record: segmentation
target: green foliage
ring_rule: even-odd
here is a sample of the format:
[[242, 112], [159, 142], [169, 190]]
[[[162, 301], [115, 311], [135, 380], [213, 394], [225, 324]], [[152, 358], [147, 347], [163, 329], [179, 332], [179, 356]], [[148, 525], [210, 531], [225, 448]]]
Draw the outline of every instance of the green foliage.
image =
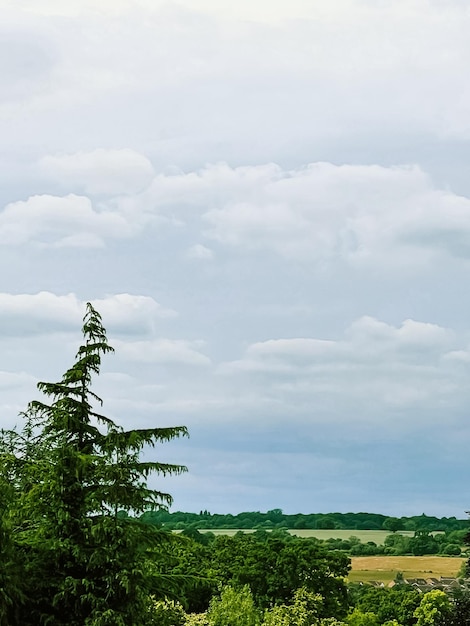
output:
[[454, 543], [450, 543], [442, 546], [442, 548], [440, 551], [441, 554], [446, 555], [457, 556], [461, 554], [461, 549], [459, 545]]
[[8, 626], [16, 622], [17, 608], [25, 598], [24, 594], [22, 556], [20, 549], [15, 545], [14, 534], [13, 516], [16, 505], [15, 491], [12, 485], [8, 483], [5, 476], [0, 476], [0, 603], [0, 626]]
[[238, 589], [228, 586], [223, 588], [219, 598], [214, 597], [211, 602], [207, 614], [207, 618], [210, 626], [258, 626], [260, 622], [260, 616], [259, 612], [255, 606], [251, 592], [247, 584]]
[[186, 616], [185, 626], [210, 626], [205, 613], [193, 613]]
[[399, 530], [403, 530], [404, 528], [404, 523], [401, 519], [394, 517], [389, 517], [384, 520], [384, 521], [382, 525], [384, 529], [388, 530], [394, 533], [398, 531]]
[[334, 529], [335, 527], [335, 521], [333, 517], [331, 516], [325, 516], [317, 519], [316, 524], [316, 528], [319, 529]]
[[385, 550], [383, 546], [379, 546], [374, 542], [370, 541], [366, 543], [359, 543], [351, 546], [349, 552], [351, 556], [370, 556], [384, 554]]
[[376, 614], [372, 612], [363, 612], [356, 608], [347, 618], [347, 622], [348, 626], [380, 626], [378, 619]]
[[391, 555], [404, 555], [411, 554], [416, 556], [420, 556], [434, 554], [443, 553], [444, 545], [442, 542], [446, 541], [445, 535], [434, 535], [425, 529], [420, 531], [416, 531], [413, 537], [404, 536], [397, 533], [387, 536], [384, 542], [385, 553]]
[[461, 565], [457, 574], [457, 577], [460, 578], [464, 578], [468, 577], [469, 574], [468, 569], [468, 563], [467, 561], [463, 561]]
[[186, 611], [192, 613], [202, 613], [207, 609], [212, 596], [216, 594], [219, 584], [214, 571], [214, 563], [216, 555], [211, 546], [204, 545], [194, 540], [179, 534], [173, 536], [171, 542], [167, 545], [165, 550], [156, 550], [152, 555], [152, 567], [157, 577], [164, 580], [168, 579], [173, 582], [174, 588], [172, 597], [176, 597], [183, 605]]
[[187, 470], [181, 466], [140, 460], [142, 448], [188, 434], [185, 427], [159, 428], [126, 431], [93, 408], [102, 401], [91, 389], [92, 377], [99, 374], [102, 356], [114, 350], [109, 346], [100, 315], [88, 304], [83, 326], [84, 343], [79, 348], [75, 363], [57, 383], [39, 382], [38, 387], [51, 402], [33, 401], [27, 406], [23, 431], [2, 432], [0, 467], [2, 479], [12, 486], [15, 513], [13, 519], [16, 552], [23, 557], [25, 586], [22, 604], [16, 597], [15, 616], [9, 625], [96, 626], [116, 626], [141, 623], [147, 608], [149, 592], [163, 584], [155, 579], [149, 565], [149, 554], [169, 541], [169, 534], [125, 515], [129, 511], [140, 513], [150, 508], [164, 507], [171, 502], [171, 495], [147, 487], [147, 478], [151, 473], [176, 474]]
[[460, 546], [464, 544], [465, 542], [465, 538], [467, 534], [468, 530], [455, 530], [446, 533], [446, 543], [454, 543]]
[[[206, 510], [202, 511], [198, 514], [178, 511], [170, 512], [162, 510], [152, 513], [151, 517], [146, 514], [146, 521], [157, 524], [163, 524], [169, 528], [178, 528], [182, 529], [192, 525], [199, 529], [248, 529], [265, 528], [312, 529], [320, 528], [362, 530], [380, 530], [384, 528], [383, 524], [388, 519], [385, 515], [370, 513], [329, 513], [325, 515], [321, 513], [299, 514], [290, 515], [283, 513], [281, 509], [274, 509], [265, 513], [257, 511], [241, 512], [237, 515], [212, 513]], [[423, 515], [409, 518], [397, 518], [405, 530], [412, 530], [421, 529], [431, 531], [443, 531], [448, 532], [465, 530], [468, 525], [467, 520], [459, 520], [454, 517], [448, 518], [440, 518]]]
[[411, 539], [410, 543], [411, 551], [413, 555], [420, 556], [428, 554], [435, 554], [439, 552], [439, 543], [437, 539], [430, 532], [426, 530], [419, 531], [417, 530], [414, 537]]
[[350, 586], [350, 596], [351, 602], [357, 609], [363, 613], [372, 613], [376, 615], [380, 625], [387, 621], [395, 620], [404, 626], [415, 626], [416, 620], [414, 613], [420, 602], [421, 597], [418, 591], [402, 587], [389, 589], [385, 588], [375, 588], [367, 585], [361, 586]]
[[185, 626], [186, 622], [186, 615], [182, 606], [173, 600], [156, 600], [154, 596], [151, 596], [148, 608], [148, 616], [145, 622], [145, 626]]
[[324, 599], [322, 617], [342, 617], [347, 611], [347, 592], [343, 577], [347, 576], [350, 565], [349, 559], [345, 554], [338, 552], [329, 552], [315, 540], [293, 537], [282, 531], [258, 535], [239, 533], [232, 537], [224, 536], [216, 537], [211, 547], [213, 576], [224, 584], [230, 584], [236, 587], [249, 585], [257, 606], [265, 608], [274, 604], [288, 604], [296, 590], [303, 587], [312, 592], [320, 594]]
[[452, 610], [449, 598], [443, 591], [437, 590], [432, 590], [432, 591], [425, 593], [421, 601], [414, 614], [417, 619], [416, 626], [440, 626], [444, 624], [447, 617], [451, 616]]
[[276, 530], [271, 533], [260, 530], [250, 534], [239, 533], [233, 536], [209, 536], [207, 543], [200, 541], [200, 532], [196, 536], [191, 530], [190, 537], [179, 533], [163, 555], [156, 553], [153, 558], [153, 568], [161, 576], [181, 577], [182, 583], [178, 589], [178, 598], [189, 613], [201, 613], [207, 610], [211, 597], [215, 595], [220, 585], [240, 588], [248, 584], [257, 608], [264, 609], [275, 604], [289, 604], [296, 589], [303, 586], [313, 593], [319, 593], [324, 599], [322, 617], [343, 616], [347, 611], [347, 590], [343, 577], [349, 573], [349, 559], [344, 553], [327, 551], [317, 540], [293, 537], [284, 531]]
[[270, 609], [265, 611], [264, 620], [262, 626], [346, 626], [345, 622], [339, 621], [333, 617], [326, 618], [320, 616], [323, 611], [323, 606], [324, 600], [319, 594], [315, 594], [304, 588], [299, 588], [294, 594], [292, 602], [288, 604], [277, 605]]
[[446, 617], [443, 623], [443, 626], [470, 626], [470, 593], [467, 591], [461, 591], [456, 593], [454, 592], [452, 600], [452, 609], [451, 614]]
[[300, 588], [295, 592], [292, 604], [285, 604], [276, 606], [265, 612], [263, 626], [316, 626], [319, 622], [319, 616], [323, 602], [322, 596], [313, 593], [304, 588]]

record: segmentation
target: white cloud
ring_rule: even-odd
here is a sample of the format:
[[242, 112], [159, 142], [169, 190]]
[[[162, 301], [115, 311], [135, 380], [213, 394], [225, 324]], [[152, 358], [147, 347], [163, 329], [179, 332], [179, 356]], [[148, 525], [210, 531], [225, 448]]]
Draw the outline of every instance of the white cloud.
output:
[[419, 322], [409, 319], [405, 320], [399, 328], [395, 327], [368, 316], [364, 316], [351, 325], [348, 334], [353, 344], [357, 345], [367, 343], [378, 350], [390, 349], [408, 353], [418, 359], [422, 359], [422, 351], [439, 353], [451, 346], [454, 340], [454, 333], [450, 330], [439, 326], [435, 324]]
[[94, 299], [92, 302], [102, 316], [105, 326], [110, 328], [114, 332], [130, 332], [133, 334], [139, 334], [149, 332], [154, 332], [158, 319], [165, 318], [170, 318], [177, 315], [176, 311], [162, 306], [151, 297], [124, 293], [110, 296], [100, 299]]
[[[307, 0], [293, 0], [288, 8], [283, 0], [258, 0], [254, 3], [250, 0], [241, 0], [235, 4], [210, 0], [198, 0], [197, 10], [217, 14], [223, 18], [248, 19], [254, 19], [265, 22], [281, 19], [302, 17], [306, 18], [326, 14], [338, 13], [342, 10], [346, 10], [351, 3], [347, 0], [338, 0], [333, 7], [326, 6], [322, 8], [315, 7]], [[77, 18], [82, 15], [99, 14], [110, 16], [133, 13], [140, 8], [146, 10], [150, 13], [158, 10], [167, 3], [157, 0], [102, 0], [99, 5], [91, 0], [70, 0], [66, 3], [55, 0], [38, 0], [22, 3], [21, 8], [26, 11], [49, 16], [53, 15], [68, 16]], [[178, 5], [194, 12], [194, 3], [190, 0], [181, 0]], [[0, 6], [16, 6], [14, 0], [1, 0]]]
[[35, 294], [18, 294], [0, 293], [0, 317], [4, 334], [9, 335], [8, 323], [14, 323], [15, 328], [24, 323], [24, 335], [29, 334], [28, 328], [39, 328], [43, 323], [47, 330], [54, 326], [61, 329], [66, 328], [76, 328], [84, 312], [84, 307], [74, 294], [59, 296], [49, 292], [42, 292]]
[[448, 355], [453, 353], [457, 339], [452, 331], [432, 324], [406, 320], [398, 328], [370, 317], [363, 317], [350, 326], [343, 339], [327, 340], [308, 337], [270, 340], [251, 344], [241, 360], [220, 365], [219, 372], [227, 376], [240, 376], [253, 392], [277, 402], [284, 406], [296, 405], [297, 410], [311, 406], [320, 412], [333, 409], [339, 421], [350, 419], [351, 411], [364, 410], [364, 415], [356, 415], [355, 420], [375, 418], [379, 406], [382, 412], [392, 407], [433, 406], [460, 401], [465, 392], [463, 382], [468, 373], [465, 368], [458, 370], [448, 364]]
[[[81, 247], [105, 247], [107, 239], [127, 239], [136, 237], [145, 229], [161, 223], [164, 219], [151, 211], [152, 207], [147, 207], [144, 202], [138, 203], [139, 194], [130, 196], [120, 196], [109, 198], [104, 201], [93, 201], [88, 197], [71, 193], [65, 196], [60, 196], [47, 194], [30, 196], [27, 200], [8, 203], [0, 214], [0, 245], [12, 246], [33, 242], [40, 246], [54, 248]], [[104, 178], [102, 184], [107, 184]]]
[[116, 349], [122, 358], [143, 363], [188, 365], [191, 366], [208, 366], [211, 362], [207, 356], [200, 352], [201, 343], [182, 340], [164, 339], [155, 339], [157, 340], [128, 342], [118, 341], [113, 342]]
[[449, 359], [447, 360], [459, 362], [465, 364], [470, 364], [470, 350], [456, 350], [450, 352], [446, 354], [444, 358]]
[[[459, 258], [470, 258], [470, 199], [435, 187], [428, 175], [416, 166], [395, 167], [347, 165], [318, 162], [295, 170], [285, 170], [274, 164], [231, 168], [226, 164], [209, 165], [198, 171], [157, 176], [145, 192], [133, 200], [138, 210], [150, 207], [161, 216], [170, 215], [176, 223], [189, 222], [200, 214], [207, 225], [205, 232], [207, 237], [230, 247], [256, 251], [270, 251], [289, 259], [319, 262], [343, 261], [356, 266], [381, 264], [396, 270], [424, 266], [443, 254]], [[189, 253], [198, 256], [207, 252], [197, 244]]]
[[[3, 144], [14, 151], [19, 139], [41, 152], [45, 142], [58, 152], [93, 151], [98, 145], [110, 150], [125, 145], [139, 151], [150, 151], [164, 164], [198, 163], [221, 158], [250, 162], [286, 157], [304, 163], [315, 146], [321, 151], [338, 142], [355, 140], [364, 131], [377, 150], [385, 136], [392, 143], [397, 133], [429, 134], [435, 137], [470, 137], [470, 88], [464, 80], [470, 55], [467, 33], [470, 15], [457, 1], [440, 5], [434, 1], [373, 3], [356, 0], [344, 2], [279, 2], [265, 10], [265, 0], [230, 7], [225, 3], [187, 1], [177, 4], [123, 1], [111, 8], [107, 3], [60, 3], [60, 10], [47, 12], [45, 3], [29, 3], [26, 16], [24, 3], [12, 3], [9, 8], [14, 21], [28, 21], [33, 32], [30, 48], [34, 51], [40, 36], [50, 44], [34, 90], [22, 89], [22, 128], [8, 122], [18, 111], [17, 102], [5, 107], [6, 114], [0, 128]], [[22, 63], [22, 59], [42, 56], [19, 51], [15, 81], [31, 86], [30, 63]], [[70, 12], [76, 19], [64, 19], [61, 14]]]
[[92, 195], [98, 194], [115, 195], [137, 193], [147, 186], [152, 180], [154, 173], [152, 165], [146, 157], [131, 149], [110, 150], [102, 149], [97, 149], [89, 152], [80, 152], [73, 154], [46, 156], [41, 159], [38, 165], [40, 173], [47, 177], [52, 179], [67, 189], [74, 188]]
[[[16, 294], [0, 293], [0, 318], [2, 333], [7, 336], [13, 334], [27, 335], [66, 331], [78, 332], [85, 310], [85, 301], [80, 300], [75, 294], [59, 295], [45, 291], [35, 294]], [[175, 311], [163, 307], [151, 297], [127, 294], [117, 294], [93, 300], [93, 304], [102, 316], [105, 327], [111, 332], [120, 333], [145, 334], [153, 332], [157, 319], [175, 316]]]
[[187, 257], [191, 259], [210, 260], [214, 259], [214, 254], [211, 249], [201, 244], [197, 244], [187, 249]]
[[106, 237], [122, 238], [127, 237], [132, 229], [131, 225], [120, 215], [111, 211], [98, 212], [94, 209], [90, 200], [86, 197], [70, 194], [64, 197], [45, 195], [32, 196], [25, 201], [19, 201], [8, 204], [0, 214], [0, 244], [7, 245], [18, 245], [33, 241], [47, 246], [90, 247], [103, 246]]

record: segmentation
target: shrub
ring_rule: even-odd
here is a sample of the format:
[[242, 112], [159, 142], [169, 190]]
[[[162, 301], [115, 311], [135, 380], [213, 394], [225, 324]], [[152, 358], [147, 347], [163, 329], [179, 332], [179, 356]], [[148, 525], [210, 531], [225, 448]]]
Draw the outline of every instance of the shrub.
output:
[[212, 598], [207, 615], [210, 626], [258, 626], [260, 622], [260, 618], [259, 613], [254, 604], [253, 598], [249, 587], [246, 585], [239, 589], [235, 589], [229, 586], [225, 587], [222, 591], [220, 598]]
[[183, 626], [187, 623], [185, 611], [180, 603], [170, 600], [155, 600], [154, 597], [151, 597], [150, 605], [148, 610], [149, 614], [149, 620], [146, 624], [146, 626]]

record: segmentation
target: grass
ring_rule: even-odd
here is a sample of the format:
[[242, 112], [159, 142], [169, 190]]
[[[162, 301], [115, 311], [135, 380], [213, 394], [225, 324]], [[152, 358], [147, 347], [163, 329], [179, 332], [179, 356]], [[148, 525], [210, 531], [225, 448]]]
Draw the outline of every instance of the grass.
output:
[[[289, 529], [288, 533], [301, 537], [315, 537], [319, 539], [324, 540], [331, 538], [349, 539], [349, 537], [354, 536], [358, 538], [363, 543], [370, 541], [374, 542], [378, 545], [382, 545], [386, 537], [391, 534], [389, 531], [383, 530], [334, 530], [312, 529]], [[251, 529], [210, 529], [204, 530], [202, 529], [198, 532], [211, 532], [217, 535], [227, 535], [231, 536], [240, 531], [246, 533], [251, 533], [255, 531]], [[401, 531], [397, 534], [408, 536], [413, 536], [414, 531]]]
[[[324, 540], [331, 538], [348, 539], [352, 536], [357, 537], [363, 544], [371, 541], [381, 546], [384, 542], [386, 537], [390, 535], [390, 531], [384, 530], [333, 530], [309, 529], [307, 530], [289, 530], [290, 533], [300, 537], [315, 537]], [[414, 531], [400, 531], [398, 534], [410, 537], [414, 535]]]
[[452, 577], [456, 576], [462, 564], [466, 559], [458, 557], [420, 556], [374, 556], [370, 557], [351, 557], [352, 569], [348, 578], [348, 582], [371, 581], [379, 581], [387, 583], [393, 580], [398, 572], [402, 572], [405, 578], [422, 578], [447, 576]]

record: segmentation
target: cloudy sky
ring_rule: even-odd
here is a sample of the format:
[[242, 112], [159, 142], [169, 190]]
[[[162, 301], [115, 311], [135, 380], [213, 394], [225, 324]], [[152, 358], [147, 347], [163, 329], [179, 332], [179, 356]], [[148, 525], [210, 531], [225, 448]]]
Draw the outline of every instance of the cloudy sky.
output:
[[281, 508], [286, 512], [368, 511], [396, 515], [422, 514], [466, 517], [470, 468], [470, 127], [470, 9], [464, 0], [111, 0], [0, 0], [0, 418], [4, 426], [22, 423], [18, 415], [36, 395], [37, 380], [57, 380], [74, 361], [85, 304], [90, 299], [100, 311], [116, 354], [107, 357], [94, 389], [104, 398], [105, 412], [126, 427], [187, 425], [192, 437], [156, 448], [156, 459], [187, 464], [188, 474], [151, 483], [174, 494], [174, 510], [228, 512]]

